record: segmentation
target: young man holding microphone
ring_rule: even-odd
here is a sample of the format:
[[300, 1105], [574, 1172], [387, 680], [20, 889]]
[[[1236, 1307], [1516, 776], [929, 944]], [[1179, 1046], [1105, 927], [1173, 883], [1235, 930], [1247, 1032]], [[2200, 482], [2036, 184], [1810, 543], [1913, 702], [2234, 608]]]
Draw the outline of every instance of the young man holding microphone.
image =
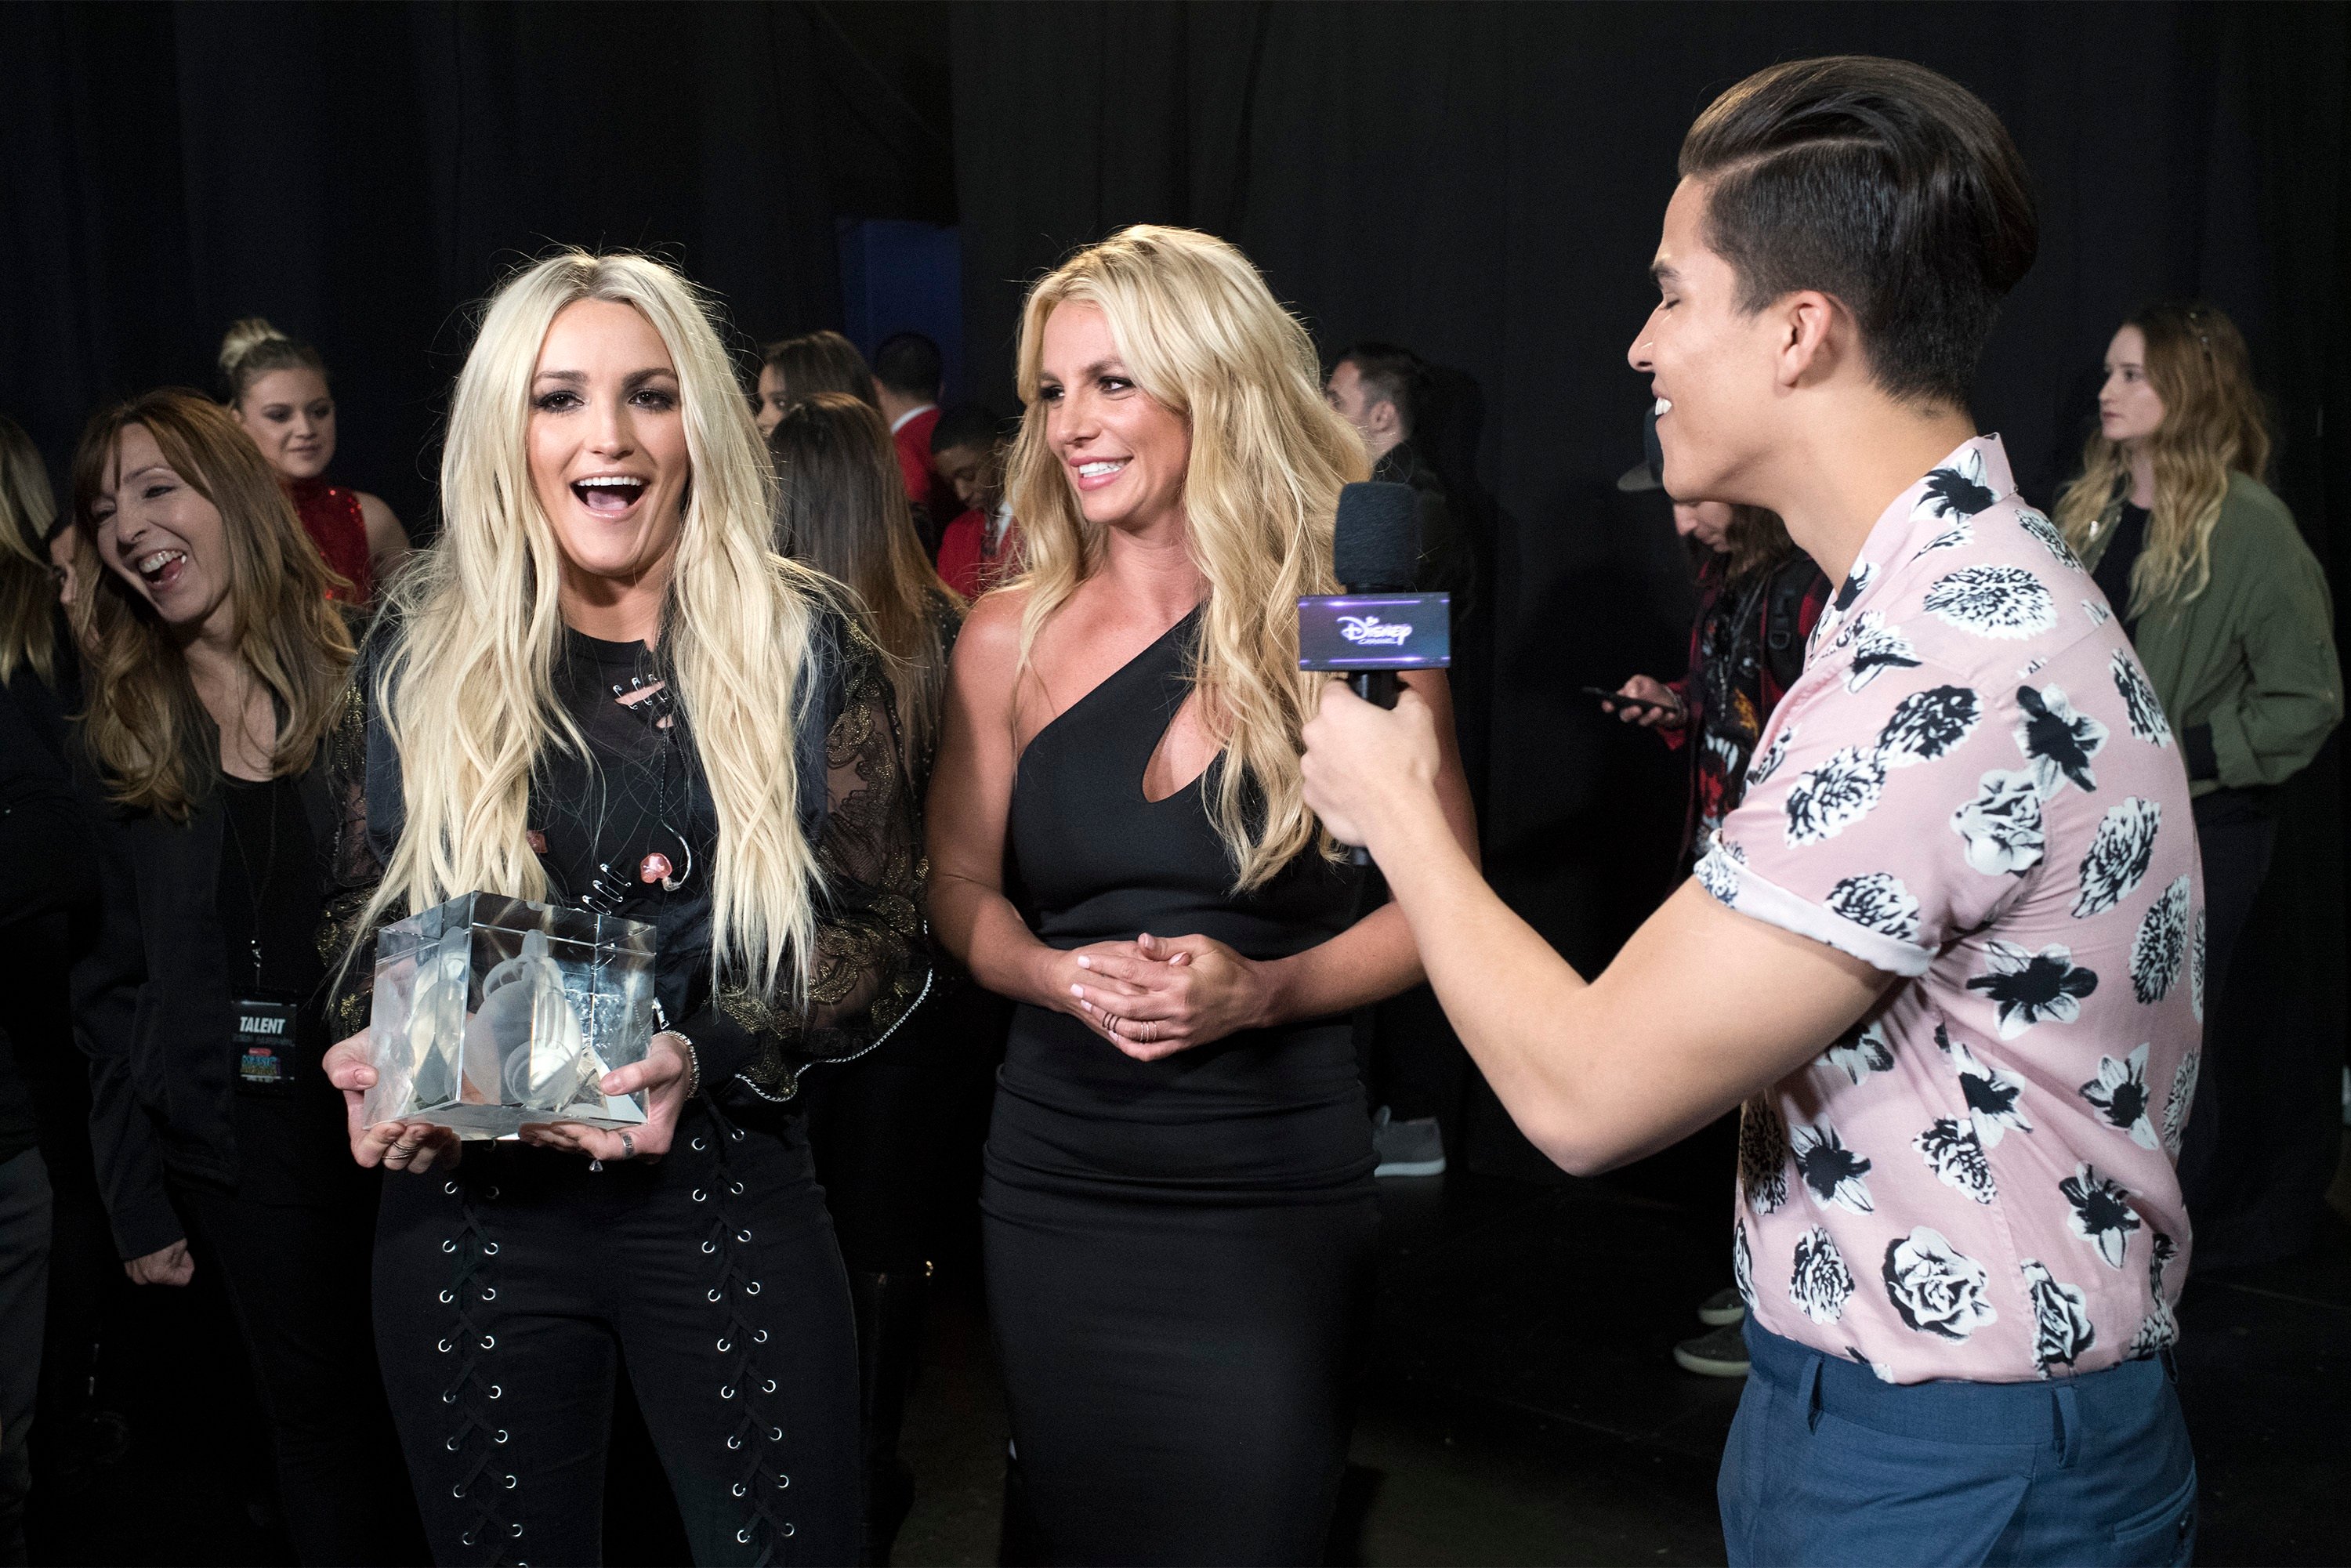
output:
[[1977, 434], [1965, 398], [1999, 301], [2032, 265], [2038, 232], [2023, 165], [1996, 117], [1956, 83], [1905, 62], [1844, 57], [1774, 66], [1724, 94], [1690, 130], [1653, 270], [1662, 297], [1628, 357], [1654, 383], [1667, 489], [1772, 508], [1839, 590], [1814, 633], [1805, 671], [1765, 727], [1743, 798], [1687, 882], [1588, 983], [1498, 899], [1449, 835], [1435, 791], [1434, 716], [1412, 696], [1384, 712], [1333, 683], [1306, 736], [1306, 798], [1335, 836], [1370, 849], [1405, 913], [1447, 1016], [1523, 1130], [1559, 1165], [1588, 1173], [1636, 1158], [1743, 1104], [1734, 1249], [1754, 1368], [1727, 1448], [1719, 1490], [1732, 1563], [2185, 1563], [2193, 1546], [2195, 1474], [2167, 1356], [2189, 1239], [2171, 1163], [2193, 1086], [2202, 1000], [2201, 885], [2181, 755], [2116, 618], [2049, 523], [2017, 498], [1999, 437]]

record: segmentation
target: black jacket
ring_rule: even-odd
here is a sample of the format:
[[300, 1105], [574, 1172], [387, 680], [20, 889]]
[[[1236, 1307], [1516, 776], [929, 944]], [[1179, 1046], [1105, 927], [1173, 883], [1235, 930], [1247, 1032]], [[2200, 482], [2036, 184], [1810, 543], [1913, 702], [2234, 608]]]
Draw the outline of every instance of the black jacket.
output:
[[0, 862], [8, 868], [7, 894], [0, 904], [0, 1163], [12, 1158], [38, 1143], [38, 1123], [28, 1082], [50, 1082], [54, 1062], [26, 1061], [20, 1073], [18, 1057], [71, 1048], [65, 1039], [64, 978], [52, 965], [68, 920], [86, 920], [97, 899], [89, 834], [73, 791], [67, 759], [65, 711], [71, 702], [69, 672], [60, 671], [60, 690], [47, 684], [28, 666], [20, 666], [0, 692]]
[[[95, 944], [74, 966], [75, 1034], [90, 1059], [93, 1151], [118, 1246], [124, 1258], [141, 1257], [182, 1239], [184, 1231], [165, 1194], [162, 1176], [233, 1187], [239, 1176], [235, 1116], [235, 1060], [217, 893], [226, 810], [216, 790], [181, 825], [149, 811], [129, 811], [108, 801], [97, 779], [84, 767], [76, 776], [97, 843], [102, 907]], [[336, 824], [322, 758], [301, 777], [299, 787], [325, 891]]]

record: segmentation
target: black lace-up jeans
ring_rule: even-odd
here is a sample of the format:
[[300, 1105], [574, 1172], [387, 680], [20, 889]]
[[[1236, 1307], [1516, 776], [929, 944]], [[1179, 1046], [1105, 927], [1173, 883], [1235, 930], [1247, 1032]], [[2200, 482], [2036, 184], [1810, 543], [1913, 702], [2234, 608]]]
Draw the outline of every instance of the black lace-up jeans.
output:
[[511, 1145], [470, 1144], [456, 1172], [386, 1177], [374, 1274], [377, 1338], [388, 1388], [436, 1561], [444, 1563], [590, 1563], [601, 1561], [601, 1500], [608, 1485], [623, 1496], [665, 1484], [664, 1475], [606, 1475], [615, 1369], [626, 1367], [700, 1564], [854, 1562], [860, 1513], [855, 1351], [851, 1305], [838, 1252], [797, 1116], [772, 1132], [737, 1128], [704, 1099], [689, 1106], [667, 1158], [590, 1167], [584, 1156]]

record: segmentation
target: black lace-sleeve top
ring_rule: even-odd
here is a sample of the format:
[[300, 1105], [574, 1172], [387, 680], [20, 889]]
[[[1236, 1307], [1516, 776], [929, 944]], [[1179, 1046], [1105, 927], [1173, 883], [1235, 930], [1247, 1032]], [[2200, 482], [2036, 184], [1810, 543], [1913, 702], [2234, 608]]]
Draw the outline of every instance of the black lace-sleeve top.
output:
[[[800, 819], [820, 869], [816, 950], [806, 968], [805, 995], [761, 991], [736, 974], [711, 975], [712, 870], [718, 852], [716, 816], [692, 736], [669, 685], [662, 650], [600, 641], [569, 630], [554, 672], [558, 699], [586, 741], [585, 751], [549, 747], [530, 789], [530, 841], [547, 872], [549, 900], [652, 923], [657, 929], [656, 993], [670, 1023], [695, 1040], [706, 1085], [724, 1092], [788, 1101], [809, 1061], [854, 1056], [886, 1039], [925, 996], [931, 977], [920, 913], [924, 873], [914, 800], [898, 740], [890, 685], [875, 649], [847, 620], [822, 614], [808, 664], [809, 697], [799, 746]], [[362, 657], [335, 742], [336, 786], [346, 815], [336, 854], [337, 887], [324, 939], [338, 957], [397, 840], [402, 807], [398, 758], [371, 705], [380, 648]], [[366, 932], [334, 1002], [339, 1034], [363, 1028], [371, 998], [373, 931]]]

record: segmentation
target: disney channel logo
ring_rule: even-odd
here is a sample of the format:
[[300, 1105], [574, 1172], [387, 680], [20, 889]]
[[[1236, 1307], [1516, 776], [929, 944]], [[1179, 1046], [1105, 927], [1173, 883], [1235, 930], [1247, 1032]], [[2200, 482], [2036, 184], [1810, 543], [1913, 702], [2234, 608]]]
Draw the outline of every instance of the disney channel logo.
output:
[[1384, 622], [1375, 614], [1338, 616], [1341, 635], [1348, 642], [1358, 645], [1402, 647], [1415, 630], [1411, 622]]

